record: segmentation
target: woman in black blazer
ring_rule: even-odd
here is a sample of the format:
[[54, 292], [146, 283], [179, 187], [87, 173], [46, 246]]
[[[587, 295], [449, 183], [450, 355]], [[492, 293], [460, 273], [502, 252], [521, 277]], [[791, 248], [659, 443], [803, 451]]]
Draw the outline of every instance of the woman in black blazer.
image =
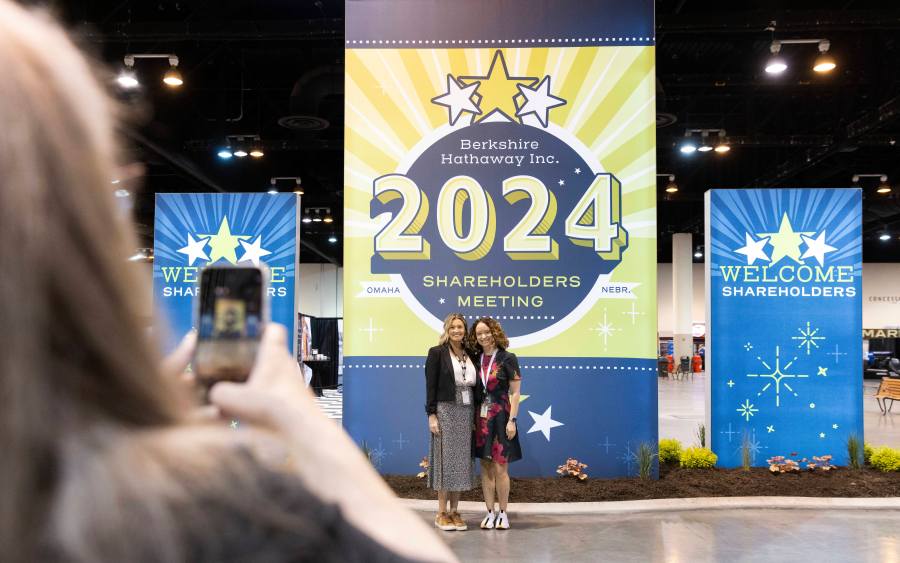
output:
[[474, 483], [474, 463], [472, 455], [472, 428], [474, 417], [474, 387], [476, 379], [475, 365], [466, 348], [466, 338], [467, 328], [465, 320], [461, 314], [451, 314], [444, 320], [444, 329], [437, 346], [430, 348], [425, 365], [426, 385], [426, 410], [431, 437], [429, 452], [428, 485], [438, 491], [439, 510], [434, 525], [443, 530], [464, 530], [468, 528], [457, 510], [461, 490], [472, 490]]

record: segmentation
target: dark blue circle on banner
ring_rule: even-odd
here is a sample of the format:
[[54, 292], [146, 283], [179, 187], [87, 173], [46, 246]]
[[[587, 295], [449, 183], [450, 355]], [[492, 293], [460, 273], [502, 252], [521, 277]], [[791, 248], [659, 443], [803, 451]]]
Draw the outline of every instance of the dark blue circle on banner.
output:
[[[424, 308], [441, 320], [450, 312], [459, 312], [467, 316], [494, 316], [500, 318], [508, 336], [520, 336], [541, 330], [567, 316], [584, 300], [600, 275], [611, 272], [621, 259], [604, 259], [592, 247], [577, 245], [566, 236], [565, 222], [594, 180], [595, 172], [576, 151], [562, 140], [540, 128], [515, 123], [493, 122], [477, 124], [454, 131], [428, 147], [415, 161], [405, 175], [414, 182], [428, 202], [428, 213], [419, 233], [430, 246], [430, 258], [387, 259], [375, 251], [371, 264], [373, 274], [400, 274], [412, 294]], [[458, 176], [468, 176], [486, 192], [494, 208], [495, 235], [492, 244], [477, 256], [461, 257], [448, 246], [438, 230], [439, 194], [447, 181]], [[514, 176], [530, 176], [540, 181], [556, 199], [556, 214], [546, 233], [558, 246], [558, 256], [547, 259], [515, 258], [504, 250], [504, 239], [523, 219], [533, 202], [528, 197], [510, 204], [503, 194], [503, 181]], [[463, 237], [474, 227], [470, 224], [471, 200], [466, 198], [455, 219], [444, 217], [458, 236]], [[394, 219], [404, 203], [398, 198], [384, 203], [375, 197], [371, 207], [372, 218], [388, 211]], [[621, 205], [618, 197], [613, 205]]]

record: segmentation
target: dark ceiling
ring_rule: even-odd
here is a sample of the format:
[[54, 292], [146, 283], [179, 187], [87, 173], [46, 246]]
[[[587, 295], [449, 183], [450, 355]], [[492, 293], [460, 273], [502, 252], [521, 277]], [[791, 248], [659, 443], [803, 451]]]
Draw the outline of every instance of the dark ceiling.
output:
[[[675, 175], [679, 193], [665, 194], [666, 177], [659, 180], [659, 261], [669, 261], [672, 232], [694, 232], [702, 244], [704, 191], [710, 188], [771, 187], [849, 187], [854, 174], [887, 174], [895, 192], [887, 196], [875, 194], [877, 179], [863, 179], [859, 185], [864, 189], [864, 261], [900, 261], [900, 147], [893, 142], [900, 139], [900, 4], [891, 1], [735, 2], [660, 0], [657, 4], [657, 47], [658, 173]], [[252, 191], [266, 189], [272, 176], [301, 176], [304, 189], [303, 207], [330, 207], [336, 220], [330, 227], [319, 222], [304, 226], [302, 262], [341, 262], [343, 155], [343, 0], [255, 1], [116, 1], [83, 0], [50, 3], [90, 48], [111, 65], [120, 66], [125, 53], [175, 53], [186, 83], [179, 91], [168, 90], [159, 80], [166, 68], [165, 60], [139, 60], [135, 68], [145, 84], [139, 93], [122, 99], [142, 116], [124, 132], [133, 144], [133, 159], [145, 165], [145, 180], [135, 195], [135, 213], [145, 245], [151, 246], [153, 193], [193, 191]], [[786, 45], [782, 51], [791, 68], [776, 78], [762, 71], [772, 38], [827, 38], [839, 67], [827, 76], [810, 71], [816, 45]], [[726, 129], [733, 149], [723, 156], [712, 153], [683, 156], [676, 147], [687, 129]], [[221, 160], [214, 154], [227, 135], [260, 135], [266, 155], [260, 159]], [[877, 238], [887, 228], [895, 237], [887, 243]], [[308, 130], [324, 119], [328, 128]], [[339, 239], [335, 245], [326, 240], [333, 232]], [[289, 180], [280, 189], [293, 189]]]

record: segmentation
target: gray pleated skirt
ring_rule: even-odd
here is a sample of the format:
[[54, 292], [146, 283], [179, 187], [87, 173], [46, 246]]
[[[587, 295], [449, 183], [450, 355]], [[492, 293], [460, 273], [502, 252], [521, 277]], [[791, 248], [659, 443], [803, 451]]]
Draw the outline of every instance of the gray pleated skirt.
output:
[[472, 454], [472, 444], [474, 413], [474, 407], [472, 403], [473, 389], [469, 388], [469, 405], [462, 403], [462, 387], [457, 386], [455, 402], [443, 401], [437, 403], [437, 415], [440, 432], [437, 436], [431, 435], [427, 484], [433, 490], [458, 491], [471, 490], [474, 486], [474, 462]]

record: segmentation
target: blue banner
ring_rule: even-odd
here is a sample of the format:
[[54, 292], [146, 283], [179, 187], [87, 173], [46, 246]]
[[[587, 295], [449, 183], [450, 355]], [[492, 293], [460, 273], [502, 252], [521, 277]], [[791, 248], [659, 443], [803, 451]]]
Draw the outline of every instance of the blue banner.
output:
[[169, 331], [164, 337], [168, 349], [194, 326], [195, 300], [199, 290], [199, 271], [208, 264], [267, 265], [269, 272], [269, 290], [271, 320], [286, 326], [289, 332], [287, 346], [293, 351], [296, 342], [297, 296], [295, 274], [298, 261], [299, 225], [299, 197], [292, 193], [278, 194], [179, 194], [161, 193], [156, 196], [153, 279], [155, 307], [167, 323]]
[[838, 466], [848, 463], [846, 441], [851, 434], [863, 439], [862, 394], [862, 287], [861, 191], [857, 189], [761, 189], [757, 190], [711, 190], [706, 193], [707, 256], [706, 275], [708, 309], [707, 362], [710, 413], [708, 421], [712, 447], [724, 467], [740, 466], [745, 448], [754, 466], [765, 465], [767, 457], [782, 456], [796, 460], [831, 454]]

